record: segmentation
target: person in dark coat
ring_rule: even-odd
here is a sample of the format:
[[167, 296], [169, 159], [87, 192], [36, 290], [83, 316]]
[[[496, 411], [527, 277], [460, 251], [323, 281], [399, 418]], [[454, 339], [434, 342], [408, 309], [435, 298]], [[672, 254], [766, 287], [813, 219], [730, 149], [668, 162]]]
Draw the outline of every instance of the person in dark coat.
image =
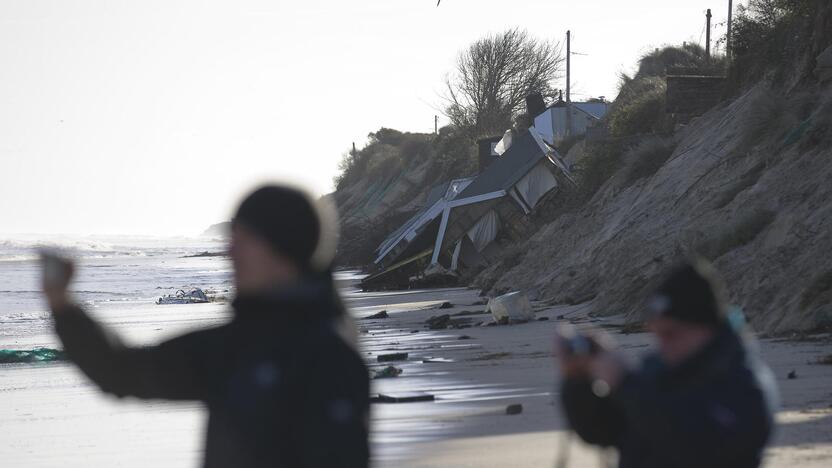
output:
[[622, 357], [607, 343], [608, 337], [588, 338], [592, 344], [577, 352], [566, 338], [559, 338], [558, 351], [562, 374], [562, 403], [571, 428], [587, 443], [618, 449], [620, 468], [720, 468], [747, 468], [759, 466], [773, 427], [773, 416], [776, 404], [776, 388], [770, 371], [759, 359], [747, 334], [742, 328], [742, 318], [727, 313], [720, 286], [710, 266], [701, 261], [691, 261], [674, 270], [651, 298], [648, 324], [657, 341], [657, 350], [646, 356], [638, 369], [629, 368]]
[[56, 275], [45, 267], [44, 289], [54, 315], [55, 327], [68, 355], [102, 390], [120, 397], [203, 401], [209, 411], [204, 460], [204, 467], [365, 468], [368, 464], [369, 373], [347, 334], [346, 313], [328, 271], [334, 250], [334, 220], [304, 192], [281, 186], [266, 186], [256, 191], [243, 201], [232, 223], [231, 255], [237, 292], [233, 305], [234, 316], [230, 323], [214, 328], [189, 333], [154, 346], [140, 348], [126, 347], [116, 336], [93, 320], [66, 295], [72, 266], [66, 262], [66, 274]]

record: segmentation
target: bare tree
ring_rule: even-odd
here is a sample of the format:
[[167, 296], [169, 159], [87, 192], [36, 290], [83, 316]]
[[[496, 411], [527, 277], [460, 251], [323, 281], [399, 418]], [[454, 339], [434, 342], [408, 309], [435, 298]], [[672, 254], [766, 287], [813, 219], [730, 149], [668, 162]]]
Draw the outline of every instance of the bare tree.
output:
[[532, 92], [538, 92], [546, 98], [555, 97], [554, 81], [562, 77], [561, 72], [564, 59], [559, 42], [540, 40], [519, 29], [512, 29], [502, 33], [484, 37], [459, 54], [455, 71], [446, 77], [447, 99], [446, 115], [457, 127], [470, 130], [472, 136], [499, 133], [510, 127], [514, 118], [524, 112], [525, 97]]
[[813, 0], [749, 0], [747, 6], [740, 4], [738, 8], [740, 17], [750, 16], [768, 27], [774, 27], [782, 18], [791, 14], [808, 14]]

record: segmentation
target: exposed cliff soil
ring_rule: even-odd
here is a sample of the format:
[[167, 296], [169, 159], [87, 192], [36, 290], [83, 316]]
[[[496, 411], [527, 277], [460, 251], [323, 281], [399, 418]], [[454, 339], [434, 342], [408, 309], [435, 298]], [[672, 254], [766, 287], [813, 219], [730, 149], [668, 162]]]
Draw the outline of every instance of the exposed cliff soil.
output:
[[555, 303], [592, 302], [597, 314], [628, 313], [632, 319], [638, 319], [644, 298], [664, 271], [683, 256], [697, 253], [713, 260], [728, 284], [732, 302], [742, 307], [756, 329], [772, 333], [812, 329], [832, 322], [832, 189], [832, 91], [812, 90], [782, 98], [761, 83], [728, 105], [710, 111], [676, 135], [676, 149], [655, 173], [633, 181], [632, 172], [625, 163], [582, 208], [558, 216], [518, 249], [526, 255], [517, 261], [495, 265], [480, 274], [474, 283], [493, 292], [519, 288], [529, 289], [535, 297]]
[[428, 164], [421, 164], [410, 167], [395, 175], [376, 179], [364, 179], [331, 195], [339, 209], [342, 218], [341, 237], [337, 261], [342, 266], [362, 266], [370, 264], [374, 258], [373, 252], [377, 245], [418, 210], [429, 189], [428, 176]]
[[477, 170], [477, 154], [474, 142], [462, 131], [449, 126], [440, 129], [438, 134], [409, 133], [383, 128], [369, 136], [369, 142], [364, 148], [346, 155], [341, 164], [343, 172], [336, 182], [337, 190], [329, 195], [341, 214], [342, 234], [337, 256], [337, 263], [342, 266], [369, 266], [374, 259], [374, 249], [424, 204], [428, 193], [433, 187], [450, 179], [473, 175]]

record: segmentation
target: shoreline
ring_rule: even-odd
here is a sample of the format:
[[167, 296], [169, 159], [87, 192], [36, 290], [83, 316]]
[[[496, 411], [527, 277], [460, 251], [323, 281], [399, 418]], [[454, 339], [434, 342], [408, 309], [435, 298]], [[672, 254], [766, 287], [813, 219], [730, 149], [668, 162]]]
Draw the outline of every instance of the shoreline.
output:
[[[350, 287], [361, 275], [347, 273], [339, 276], [343, 297], [360, 331], [360, 350], [372, 370], [392, 365], [402, 369], [400, 376], [371, 381], [373, 393], [424, 392], [436, 397], [430, 402], [372, 404], [373, 467], [528, 467], [551, 466], [565, 445], [565, 424], [558, 402], [558, 381], [552, 357], [552, 338], [556, 325], [569, 320], [579, 327], [596, 326], [605, 328], [633, 358], [650, 348], [648, 333], [624, 333], [621, 317], [589, 318], [589, 305], [551, 307], [533, 302], [537, 317], [549, 319], [507, 326], [474, 326], [491, 320], [476, 290], [461, 288], [363, 293]], [[130, 468], [152, 465], [163, 467], [196, 466], [201, 457], [204, 411], [199, 404], [118, 400], [102, 395], [69, 362], [0, 365], [6, 404], [0, 406], [0, 427], [6, 430], [8, 441], [0, 451], [0, 457], [16, 466], [81, 466], [118, 464]], [[765, 466], [826, 467], [832, 460], [832, 366], [814, 363], [832, 352], [832, 335], [827, 334], [800, 341], [778, 338], [759, 339], [763, 357], [775, 372], [782, 398], [778, 432], [767, 453]], [[189, 330], [224, 322], [229, 316], [228, 306], [217, 303], [159, 307], [150, 303], [107, 302], [91, 309], [92, 314], [118, 331], [132, 344], [153, 343]], [[54, 346], [56, 342], [46, 321], [25, 334], [4, 337], [4, 347]], [[598, 466], [599, 452], [573, 439], [569, 440], [570, 466]], [[430, 317], [448, 314], [455, 320], [468, 319], [459, 329], [429, 330], [426, 323]], [[407, 360], [377, 363], [378, 354], [408, 352]], [[389, 318], [369, 320], [361, 318], [386, 310]], [[521, 414], [505, 414], [508, 405], [523, 405]], [[798, 378], [786, 379], [792, 369]], [[422, 362], [428, 358], [440, 358], [434, 362]]]
[[[556, 325], [570, 321], [578, 327], [601, 327], [613, 336], [630, 359], [635, 359], [652, 346], [648, 332], [625, 333], [621, 316], [600, 318], [588, 316], [588, 306], [546, 306], [534, 303], [538, 320], [524, 324], [427, 331], [424, 323], [432, 316], [485, 310], [477, 291], [459, 288], [358, 294], [375, 297], [377, 304], [355, 311], [358, 326], [367, 330], [361, 336], [362, 351], [371, 367], [380, 367], [371, 360], [379, 352], [409, 352], [408, 361], [390, 363], [404, 370], [400, 376], [372, 381], [373, 392], [417, 391], [432, 394], [436, 401], [413, 403], [375, 403], [372, 410], [375, 467], [402, 467], [468, 466], [472, 467], [551, 466], [567, 446], [571, 466], [598, 466], [600, 457], [610, 455], [567, 435], [566, 424], [558, 402], [558, 379], [553, 361], [552, 340]], [[817, 362], [832, 351], [832, 334], [819, 334], [811, 340], [796, 341], [779, 338], [757, 339], [759, 350], [775, 375], [782, 398], [775, 435], [767, 450], [763, 466], [826, 467], [832, 460], [832, 367]], [[370, 320], [359, 319], [387, 309], [389, 318]], [[506, 407], [517, 404], [524, 406], [521, 414], [506, 415]], [[463, 315], [474, 322], [490, 320], [490, 315]], [[450, 362], [421, 363], [425, 356], [444, 358]], [[443, 302], [450, 302], [454, 307], [439, 309]], [[793, 370], [797, 375], [796, 380], [786, 377]]]

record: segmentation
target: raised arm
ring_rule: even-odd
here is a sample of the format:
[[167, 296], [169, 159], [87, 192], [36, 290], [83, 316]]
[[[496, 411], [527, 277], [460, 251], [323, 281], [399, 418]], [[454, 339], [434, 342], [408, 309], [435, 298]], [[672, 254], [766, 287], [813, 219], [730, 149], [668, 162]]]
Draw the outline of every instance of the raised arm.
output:
[[596, 354], [606, 348], [609, 339], [599, 334], [592, 336], [576, 334], [570, 327], [562, 327], [555, 339], [556, 360], [562, 377], [561, 392], [562, 405], [571, 428], [587, 443], [604, 446], [614, 446], [619, 443], [625, 428], [625, 420], [622, 411], [612, 402], [595, 394], [592, 388], [593, 379], [590, 375], [590, 367]]
[[67, 290], [74, 270], [72, 263], [55, 255], [45, 254], [43, 258], [44, 267], [43, 288], [54, 318], [56, 331], [62, 342], [66, 353], [82, 370], [85, 374], [105, 391], [120, 396], [134, 396], [143, 398], [190, 399], [203, 399], [206, 391], [205, 376], [210, 375], [203, 368], [204, 357], [202, 351], [207, 348], [206, 344], [208, 333], [202, 332], [184, 336], [153, 347], [133, 348], [125, 346], [116, 334], [106, 330], [70, 300]]
[[186, 400], [203, 400], [208, 388], [201, 350], [205, 333], [197, 333], [180, 337], [152, 347], [126, 347], [116, 334], [105, 329], [91, 318], [79, 306], [67, 305], [60, 309], [53, 310], [56, 331], [69, 358], [79, 366], [84, 373], [104, 391], [120, 397], [131, 396], [149, 399], [156, 398]]
[[621, 410], [608, 399], [596, 396], [591, 390], [591, 381], [587, 378], [572, 378], [564, 380], [561, 397], [564, 410], [571, 427], [585, 442], [602, 446], [614, 446], [618, 444], [625, 429], [625, 422]]

